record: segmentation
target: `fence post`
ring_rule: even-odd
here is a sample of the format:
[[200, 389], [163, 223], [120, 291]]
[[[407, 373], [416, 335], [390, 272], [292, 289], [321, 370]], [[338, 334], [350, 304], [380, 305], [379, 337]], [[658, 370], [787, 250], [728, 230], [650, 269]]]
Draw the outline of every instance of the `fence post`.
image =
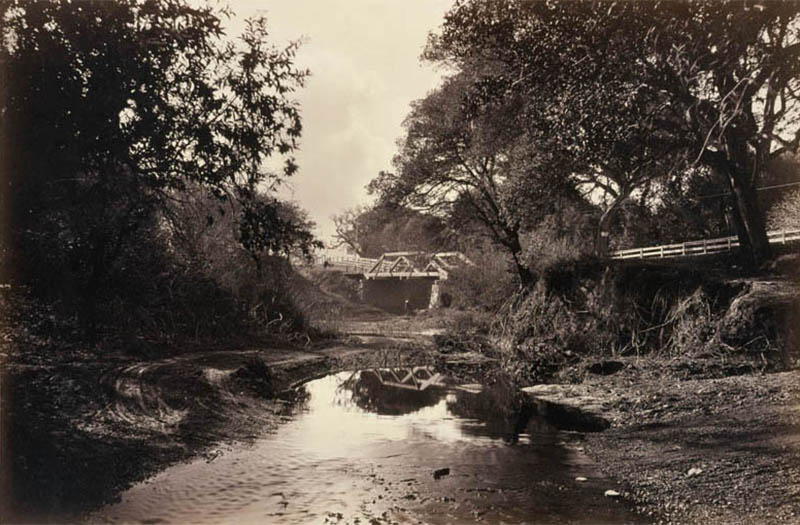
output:
[[660, 257], [663, 258], [664, 256], [664, 247], [662, 244], [660, 247]]
[[682, 256], [685, 256], [686, 254], [686, 247], [685, 243], [682, 243], [681, 246], [681, 252]]
[[643, 250], [644, 249], [640, 247], [639, 250], [639, 256], [642, 260], [644, 257]]
[[703, 253], [706, 254], [707, 254], [707, 240], [705, 239], [703, 239]]
[[782, 237], [782, 243], [785, 244], [786, 242], [786, 231], [785, 229], [781, 231]]

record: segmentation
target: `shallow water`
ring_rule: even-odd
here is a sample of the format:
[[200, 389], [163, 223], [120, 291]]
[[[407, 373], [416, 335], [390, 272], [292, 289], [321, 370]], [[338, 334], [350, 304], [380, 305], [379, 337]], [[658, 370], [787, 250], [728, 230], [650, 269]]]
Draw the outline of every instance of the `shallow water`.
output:
[[[628, 522], [641, 520], [621, 503], [604, 497], [604, 490], [616, 487], [599, 477], [585, 456], [564, 441], [575, 441], [576, 436], [564, 434], [538, 420], [527, 405], [518, 403], [517, 393], [501, 382], [491, 388], [463, 387], [420, 367], [416, 370], [370, 371], [337, 374], [306, 383], [304, 400], [278, 431], [223, 453], [212, 461], [202, 460], [172, 467], [123, 493], [122, 500], [93, 516], [91, 521], [158, 523], [166, 522], [219, 523], [375, 523], [408, 522], [441, 523], [464, 522], [512, 523], [525, 522]], [[449, 473], [436, 479], [434, 471], [449, 467]], [[589, 479], [578, 483], [576, 476]]]

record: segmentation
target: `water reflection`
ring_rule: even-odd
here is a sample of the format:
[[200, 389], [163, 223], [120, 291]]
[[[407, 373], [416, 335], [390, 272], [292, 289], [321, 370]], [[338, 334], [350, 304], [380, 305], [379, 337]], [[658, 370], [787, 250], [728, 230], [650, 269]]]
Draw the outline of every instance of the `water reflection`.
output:
[[493, 375], [491, 388], [466, 388], [443, 375], [430, 366], [420, 367], [372, 369], [355, 372], [342, 382], [338, 389], [342, 396], [362, 410], [380, 415], [398, 416], [412, 414], [426, 407], [433, 407], [445, 399], [447, 412], [463, 420], [460, 425], [461, 431], [468, 435], [501, 439], [510, 444], [519, 442], [520, 436], [538, 435], [542, 433], [553, 434], [554, 429], [543, 421], [534, 417], [535, 411], [528, 400], [505, 375]]
[[[291, 420], [250, 447], [232, 450], [210, 463], [200, 461], [170, 468], [146, 484], [140, 485], [123, 494], [121, 503], [107, 508], [91, 521], [152, 522], [320, 523], [333, 516], [335, 523], [362, 521], [369, 523], [410, 522], [439, 523], [468, 522], [501, 523], [569, 521], [573, 522], [636, 521], [626, 508], [602, 496], [609, 483], [597, 477], [585, 457], [558, 444], [559, 432], [539, 422], [510, 383], [498, 377], [485, 389], [466, 388], [431, 369], [378, 369], [332, 375], [306, 384], [304, 402]], [[432, 473], [440, 468], [449, 468], [449, 474], [436, 479]], [[574, 483], [575, 475], [591, 478], [588, 483]]]
[[380, 415], [391, 415], [395, 416], [415, 413], [425, 407], [431, 407], [440, 402], [447, 393], [444, 389], [444, 378], [429, 367], [416, 367], [412, 368], [373, 369], [356, 372], [346, 379], [340, 386], [340, 393], [349, 393], [351, 401], [362, 410]]

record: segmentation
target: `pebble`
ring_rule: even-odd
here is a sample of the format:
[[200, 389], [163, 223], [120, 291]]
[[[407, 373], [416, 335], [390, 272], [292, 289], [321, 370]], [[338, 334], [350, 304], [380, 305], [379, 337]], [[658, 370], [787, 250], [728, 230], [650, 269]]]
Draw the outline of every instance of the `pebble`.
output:
[[701, 474], [704, 471], [700, 468], [694, 467], [692, 469], [691, 467], [687, 473], [687, 476], [690, 477]]
[[575, 481], [581, 482], [585, 482], [589, 480], [585, 477], [580, 476], [575, 478]]
[[621, 496], [621, 494], [620, 493], [614, 490], [605, 490], [604, 497], [617, 498]]

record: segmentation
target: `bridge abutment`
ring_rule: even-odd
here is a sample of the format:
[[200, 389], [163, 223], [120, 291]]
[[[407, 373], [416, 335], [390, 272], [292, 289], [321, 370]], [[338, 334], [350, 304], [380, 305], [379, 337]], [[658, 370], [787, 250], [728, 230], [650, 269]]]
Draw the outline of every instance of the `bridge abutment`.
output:
[[404, 313], [407, 300], [409, 308], [414, 310], [425, 309], [432, 305], [434, 296], [433, 289], [436, 288], [435, 296], [438, 305], [438, 288], [437, 279], [433, 278], [388, 278], [384, 279], [368, 279], [362, 281], [362, 299], [367, 303], [387, 311], [395, 313]]

